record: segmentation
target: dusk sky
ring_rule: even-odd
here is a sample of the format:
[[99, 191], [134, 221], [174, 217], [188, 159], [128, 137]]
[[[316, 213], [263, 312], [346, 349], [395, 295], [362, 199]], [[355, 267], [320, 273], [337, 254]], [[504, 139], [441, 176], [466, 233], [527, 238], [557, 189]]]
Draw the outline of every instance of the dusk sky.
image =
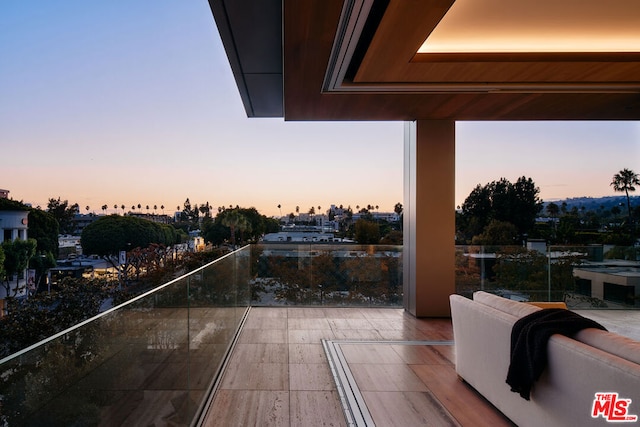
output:
[[[162, 205], [170, 213], [188, 197], [195, 204], [255, 206], [264, 215], [284, 214], [320, 206], [324, 212], [330, 204], [377, 205], [381, 211], [390, 211], [403, 197], [403, 123], [344, 122], [334, 123], [286, 122], [282, 119], [247, 119], [207, 0], [115, 0], [111, 1], [61, 0], [1, 0], [0, 5], [0, 188], [10, 190], [10, 198], [45, 207], [48, 199], [61, 197], [99, 214], [104, 203], [113, 211], [113, 205]], [[514, 182], [520, 175], [531, 177], [540, 188], [542, 200], [584, 196], [601, 197], [615, 194], [609, 184], [614, 174], [625, 167], [640, 173], [640, 122], [457, 122], [456, 204], [461, 204], [474, 187], [504, 177]]]

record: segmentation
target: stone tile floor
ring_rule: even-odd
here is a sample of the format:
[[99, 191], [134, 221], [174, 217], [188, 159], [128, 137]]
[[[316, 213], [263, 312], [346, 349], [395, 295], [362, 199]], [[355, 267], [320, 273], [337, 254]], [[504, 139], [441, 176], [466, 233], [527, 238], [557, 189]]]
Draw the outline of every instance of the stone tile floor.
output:
[[[203, 425], [245, 426], [249, 425], [274, 426], [338, 426], [353, 425], [353, 419], [345, 414], [342, 403], [345, 399], [341, 390], [337, 388], [323, 343], [326, 339], [339, 349], [361, 395], [370, 417], [378, 425], [430, 425], [507, 426], [512, 424], [474, 391], [456, 376], [453, 362], [452, 329], [450, 319], [417, 319], [399, 309], [351, 308], [252, 308]], [[434, 342], [436, 345], [415, 345], [417, 341]]]

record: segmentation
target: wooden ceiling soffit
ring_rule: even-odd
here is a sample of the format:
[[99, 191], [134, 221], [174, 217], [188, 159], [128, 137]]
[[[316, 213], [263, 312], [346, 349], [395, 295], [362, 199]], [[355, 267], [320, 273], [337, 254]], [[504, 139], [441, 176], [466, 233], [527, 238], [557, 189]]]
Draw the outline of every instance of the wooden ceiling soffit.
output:
[[640, 53], [455, 53], [416, 53], [424, 41], [445, 15], [455, 0], [390, 1], [386, 0], [345, 0], [323, 84], [323, 92], [370, 93], [558, 93], [640, 93]]

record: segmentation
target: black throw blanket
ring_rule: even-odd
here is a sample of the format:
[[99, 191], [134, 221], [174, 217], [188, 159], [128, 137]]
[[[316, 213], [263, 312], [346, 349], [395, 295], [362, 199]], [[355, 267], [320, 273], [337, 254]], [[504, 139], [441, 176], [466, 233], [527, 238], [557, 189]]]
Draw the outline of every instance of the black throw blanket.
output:
[[596, 322], [568, 310], [555, 308], [556, 309], [543, 309], [519, 319], [513, 326], [511, 336], [511, 357], [506, 381], [511, 387], [511, 391], [519, 393], [526, 400], [530, 400], [530, 392], [534, 382], [539, 378], [547, 364], [547, 343], [552, 334], [561, 334], [567, 336], [571, 336], [583, 329], [588, 328], [606, 329]]

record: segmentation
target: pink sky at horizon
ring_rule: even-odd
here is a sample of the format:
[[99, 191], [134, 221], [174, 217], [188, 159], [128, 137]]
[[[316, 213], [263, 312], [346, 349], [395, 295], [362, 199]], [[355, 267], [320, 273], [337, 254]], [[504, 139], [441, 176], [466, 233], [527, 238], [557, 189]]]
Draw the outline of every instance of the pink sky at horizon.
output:
[[[247, 119], [207, 3], [158, 0], [151, 9], [139, 3], [20, 0], [0, 1], [0, 118], [0, 187], [9, 191], [12, 198], [44, 207], [49, 198], [60, 198], [100, 214], [102, 204], [128, 206], [165, 205], [165, 211], [172, 212], [188, 198], [194, 204], [253, 206], [268, 217], [286, 213], [331, 205], [378, 205], [381, 211], [392, 211], [395, 204], [403, 201], [403, 124], [398, 122], [355, 122], [319, 123], [286, 122], [281, 119]], [[542, 200], [587, 196], [596, 197], [616, 195], [609, 184], [614, 174], [625, 167], [640, 172], [640, 121], [628, 122], [457, 122], [456, 202], [458, 206], [477, 184], [483, 185], [504, 176], [512, 182], [522, 175], [532, 178], [539, 187]]]

